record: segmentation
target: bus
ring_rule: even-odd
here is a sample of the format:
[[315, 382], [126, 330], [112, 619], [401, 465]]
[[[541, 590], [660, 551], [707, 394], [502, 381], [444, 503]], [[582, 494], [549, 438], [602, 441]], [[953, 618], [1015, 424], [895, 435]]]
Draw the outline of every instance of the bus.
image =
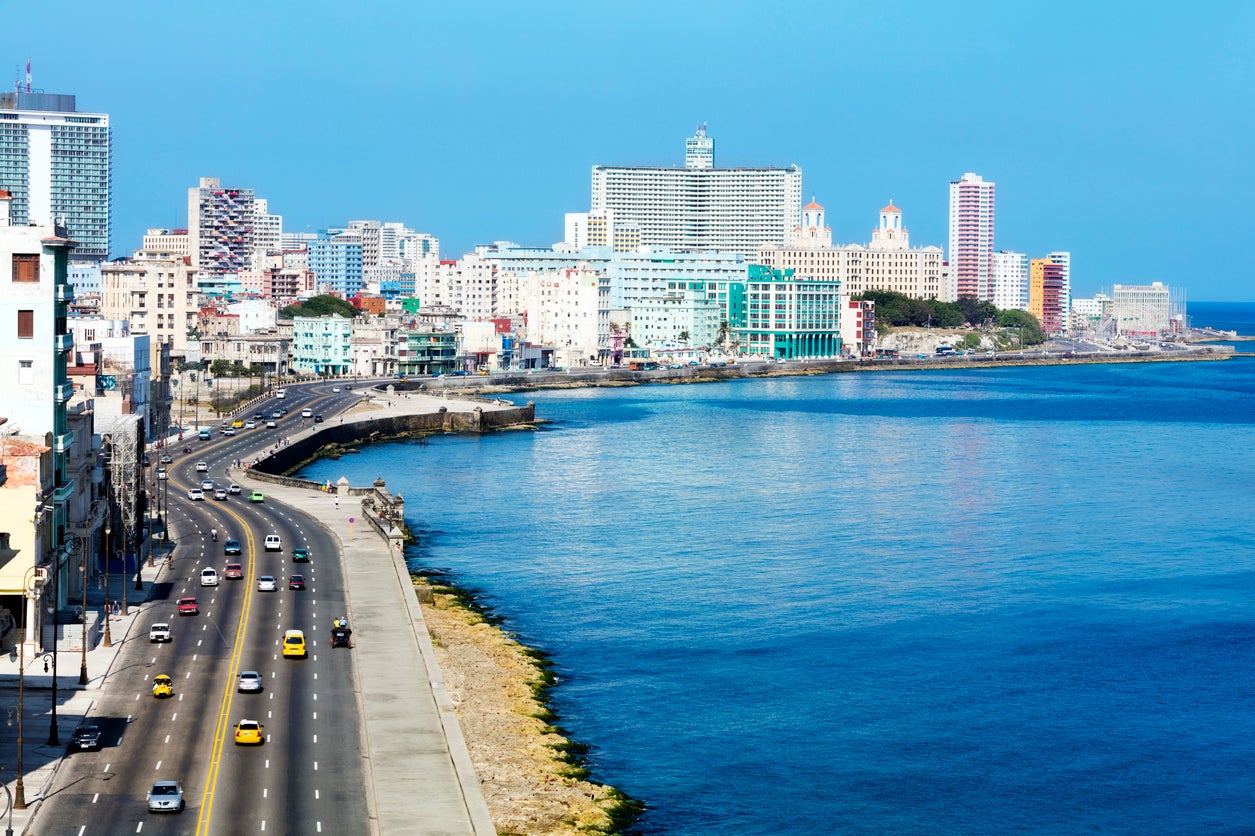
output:
[[955, 354], [955, 350], [952, 346], [946, 345], [941, 345], [936, 348], [935, 352], [936, 356], [952, 356]]

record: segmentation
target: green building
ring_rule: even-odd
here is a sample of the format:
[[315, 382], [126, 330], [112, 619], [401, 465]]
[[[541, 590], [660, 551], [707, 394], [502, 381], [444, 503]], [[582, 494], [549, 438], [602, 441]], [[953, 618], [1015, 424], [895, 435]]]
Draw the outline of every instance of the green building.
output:
[[397, 336], [397, 373], [404, 376], [445, 374], [455, 371], [458, 367], [458, 332], [449, 330], [424, 329], [400, 332]]
[[779, 270], [759, 265], [750, 265], [743, 295], [728, 291], [729, 330], [735, 335], [740, 353], [784, 359], [809, 358], [837, 358], [842, 353], [839, 326], [841, 281], [834, 279], [829, 280], [795, 276], [793, 269]]

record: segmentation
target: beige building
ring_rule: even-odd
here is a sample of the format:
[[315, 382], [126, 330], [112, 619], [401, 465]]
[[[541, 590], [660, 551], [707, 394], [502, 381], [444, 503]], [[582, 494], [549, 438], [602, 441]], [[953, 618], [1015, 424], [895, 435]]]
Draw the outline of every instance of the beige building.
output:
[[188, 230], [184, 229], [149, 228], [143, 238], [141, 250], [148, 252], [160, 252], [182, 257], [190, 255]]
[[869, 290], [887, 290], [918, 298], [943, 299], [942, 273], [944, 252], [938, 247], [910, 248], [909, 232], [903, 224], [901, 210], [891, 202], [881, 210], [879, 226], [873, 230], [869, 245], [832, 246], [831, 229], [824, 225], [824, 208], [813, 201], [802, 210], [802, 225], [795, 230], [792, 240], [784, 246], [764, 245], [758, 251], [758, 262], [777, 270], [793, 269], [796, 275], [825, 280], [839, 280], [845, 294], [857, 295]]
[[186, 356], [191, 340], [188, 335], [196, 331], [198, 314], [203, 298], [195, 283], [195, 271], [184, 258], [169, 253], [140, 250], [131, 257], [102, 264], [102, 293], [100, 315], [106, 319], [121, 319], [129, 321], [131, 335], [147, 334], [151, 337], [154, 352], [161, 343], [170, 343], [172, 356]]

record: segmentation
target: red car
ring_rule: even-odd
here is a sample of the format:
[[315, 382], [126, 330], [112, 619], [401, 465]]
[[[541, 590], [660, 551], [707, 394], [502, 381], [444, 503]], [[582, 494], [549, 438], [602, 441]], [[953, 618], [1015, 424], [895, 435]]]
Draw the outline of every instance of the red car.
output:
[[242, 579], [243, 575], [242, 570], [242, 565], [239, 563], [227, 563], [224, 574], [226, 579]]
[[193, 597], [180, 598], [177, 602], [178, 615], [195, 615], [199, 613], [199, 609], [197, 599]]
[[300, 574], [294, 574], [289, 577], [289, 590], [304, 590], [306, 587], [304, 576]]

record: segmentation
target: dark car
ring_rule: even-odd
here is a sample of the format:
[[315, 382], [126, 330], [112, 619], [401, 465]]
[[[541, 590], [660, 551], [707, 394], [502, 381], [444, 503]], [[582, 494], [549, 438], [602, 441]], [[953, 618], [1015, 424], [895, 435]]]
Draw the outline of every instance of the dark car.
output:
[[240, 541], [233, 539], [227, 539], [224, 544], [224, 555], [240, 555], [242, 551]]
[[298, 574], [294, 574], [289, 577], [289, 590], [306, 590], [306, 583], [303, 575]]
[[321, 423], [325, 420], [321, 414], [314, 415], [314, 423]]
[[309, 562], [310, 558], [310, 553], [308, 548], [303, 547], [294, 549], [293, 554], [293, 562]]
[[75, 728], [72, 739], [72, 747], [81, 750], [99, 750], [101, 746], [101, 730], [96, 724], [82, 724]]

